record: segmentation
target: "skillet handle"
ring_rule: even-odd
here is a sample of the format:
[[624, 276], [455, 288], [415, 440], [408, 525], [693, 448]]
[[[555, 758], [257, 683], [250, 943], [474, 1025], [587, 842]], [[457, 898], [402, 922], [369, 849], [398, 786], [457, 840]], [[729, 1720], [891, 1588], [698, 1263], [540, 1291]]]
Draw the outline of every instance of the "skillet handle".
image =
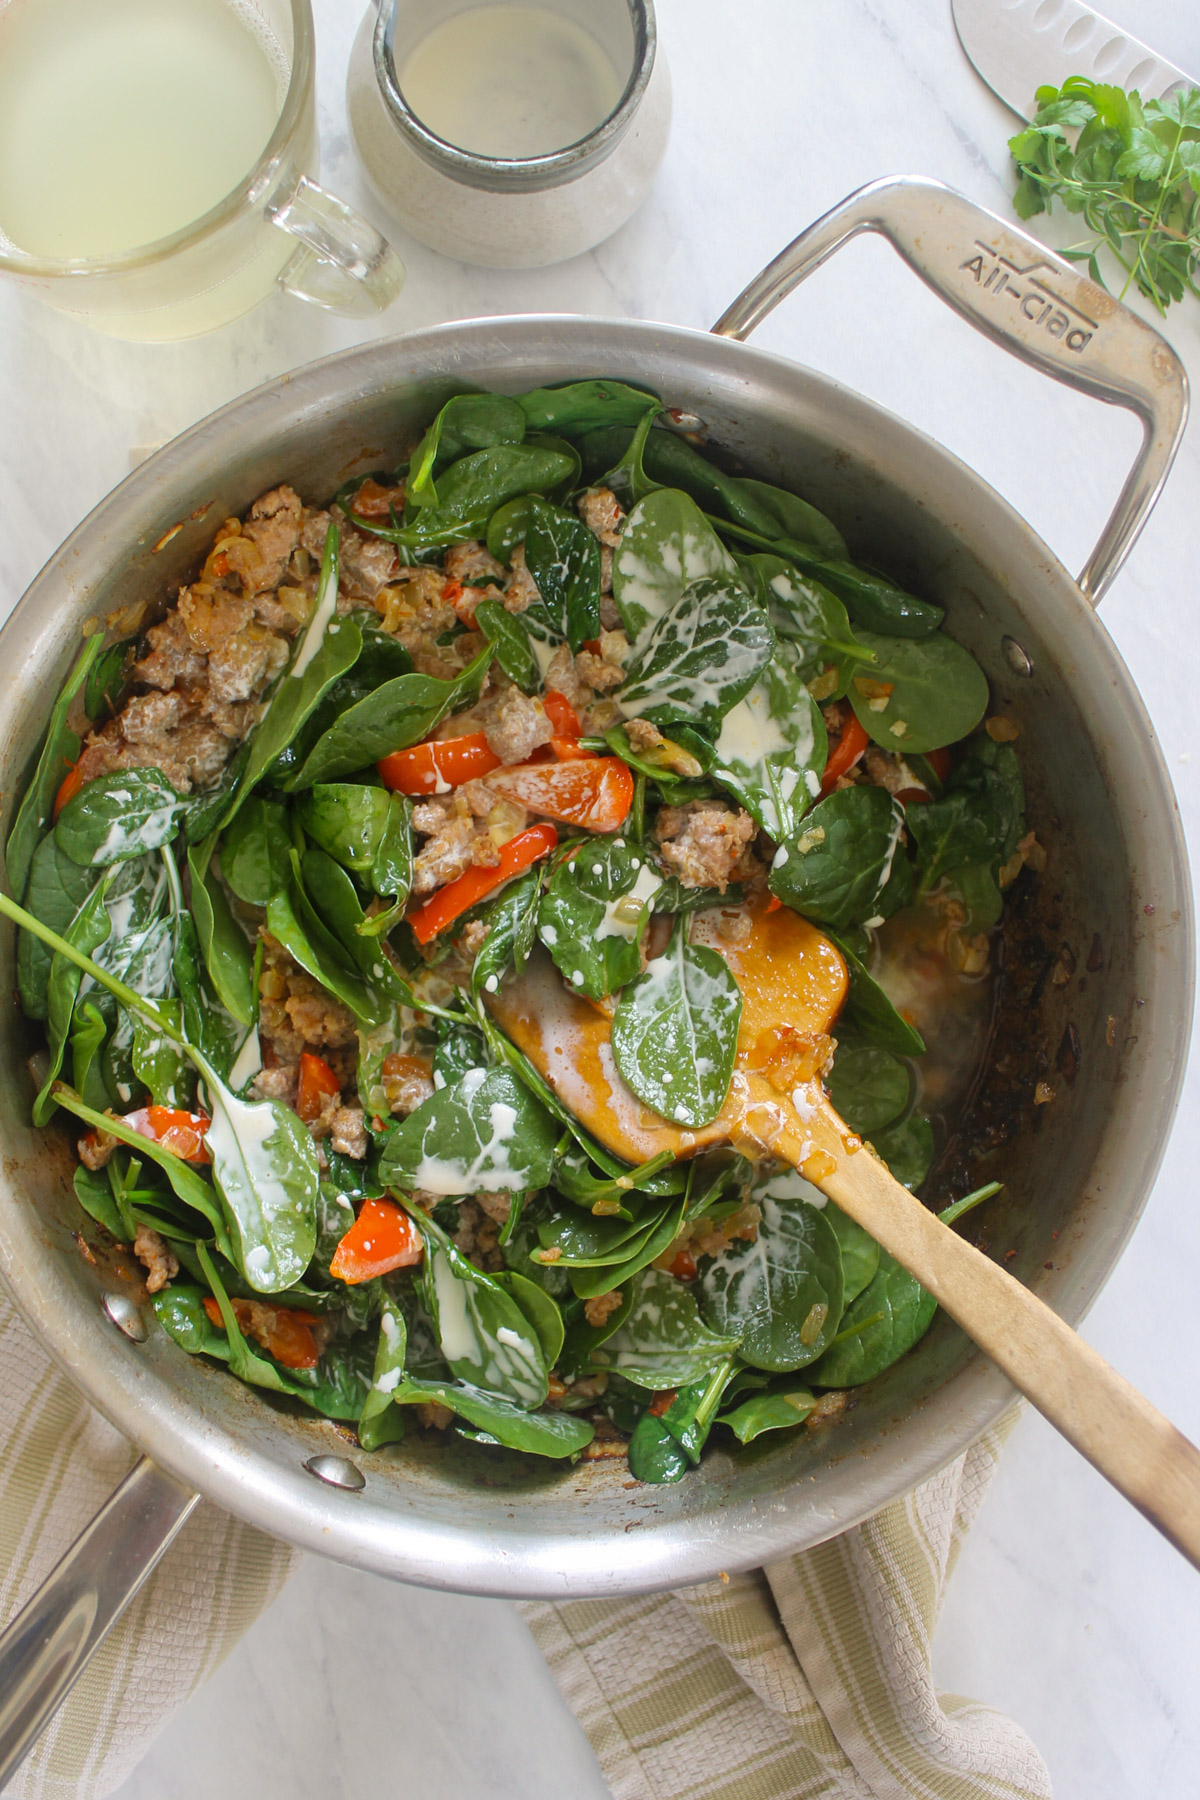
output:
[[39, 1588], [0, 1636], [0, 1790], [5, 1785], [84, 1670], [91, 1657], [160, 1560], [200, 1498], [142, 1456]]
[[889, 177], [862, 187], [801, 233], [738, 297], [712, 328], [715, 334], [743, 340], [772, 309], [850, 239], [867, 230], [884, 236], [933, 291], [972, 325], [1035, 368], [1081, 391], [1134, 412], [1144, 423], [1143, 445], [1097, 544], [1077, 580], [1082, 594], [1095, 606], [1111, 584], [1146, 521], [1167, 476], [1182, 435], [1188, 411], [1188, 383], [1182, 364], [1161, 334], [1039, 241], [939, 182], [919, 177]]

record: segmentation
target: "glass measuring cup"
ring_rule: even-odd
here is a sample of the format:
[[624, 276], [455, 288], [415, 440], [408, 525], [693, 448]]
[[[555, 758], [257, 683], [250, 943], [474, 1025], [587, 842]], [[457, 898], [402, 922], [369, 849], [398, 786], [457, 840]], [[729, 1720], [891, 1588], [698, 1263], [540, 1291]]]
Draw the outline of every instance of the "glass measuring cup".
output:
[[0, 269], [49, 305], [111, 335], [128, 339], [157, 341], [187, 337], [213, 329], [249, 311], [278, 285], [298, 298], [340, 313], [366, 317], [390, 305], [403, 284], [404, 267], [384, 238], [363, 217], [317, 184], [319, 149], [316, 115], [313, 18], [309, 0], [242, 0], [286, 61], [287, 78], [276, 123], [264, 150], [240, 182], [207, 212], [166, 236], [121, 253], [58, 260], [25, 252], [0, 233]]

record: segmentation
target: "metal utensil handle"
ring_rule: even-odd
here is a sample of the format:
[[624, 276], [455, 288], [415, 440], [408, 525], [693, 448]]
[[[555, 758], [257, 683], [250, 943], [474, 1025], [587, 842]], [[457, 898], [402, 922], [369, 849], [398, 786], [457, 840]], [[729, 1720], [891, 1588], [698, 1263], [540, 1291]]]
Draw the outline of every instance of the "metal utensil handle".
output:
[[0, 1635], [0, 1790], [5, 1785], [69, 1692], [96, 1649], [149, 1576], [200, 1498], [143, 1457], [137, 1462], [19, 1614]]
[[1082, 593], [1095, 606], [1114, 579], [1157, 499], [1180, 442], [1188, 410], [1188, 380], [1177, 355], [1157, 331], [1035, 239], [941, 183], [918, 177], [891, 177], [860, 188], [802, 233], [743, 291], [712, 328], [714, 333], [742, 340], [785, 297], [849, 240], [865, 230], [882, 234], [935, 293], [976, 328], [1037, 369], [1092, 396], [1131, 410], [1143, 421], [1144, 435], [1140, 453], [1094, 550], [1077, 579]]

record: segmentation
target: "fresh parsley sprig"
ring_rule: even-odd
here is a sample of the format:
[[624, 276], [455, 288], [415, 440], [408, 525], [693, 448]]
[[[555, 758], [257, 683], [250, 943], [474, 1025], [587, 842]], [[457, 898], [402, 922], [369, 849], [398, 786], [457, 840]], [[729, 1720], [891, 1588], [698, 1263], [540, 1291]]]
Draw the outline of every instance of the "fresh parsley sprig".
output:
[[1163, 99], [1143, 103], [1138, 93], [1072, 76], [1060, 88], [1038, 88], [1038, 109], [1030, 126], [1012, 138], [1009, 145], [1020, 177], [1014, 198], [1015, 212], [1027, 219], [1050, 208], [1054, 200], [1084, 218], [1093, 236], [1060, 252], [1071, 260], [1086, 262], [1091, 278], [1104, 286], [1098, 255], [1109, 250], [1125, 273], [1122, 295], [1134, 284], [1164, 315], [1169, 304], [1190, 292], [1200, 299], [1200, 88], [1178, 91]]

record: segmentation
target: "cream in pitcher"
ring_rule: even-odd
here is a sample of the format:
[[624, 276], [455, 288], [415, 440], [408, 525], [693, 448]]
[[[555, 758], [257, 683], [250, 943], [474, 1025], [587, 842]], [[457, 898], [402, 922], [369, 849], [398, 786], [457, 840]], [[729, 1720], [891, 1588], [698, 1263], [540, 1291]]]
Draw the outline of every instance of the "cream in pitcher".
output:
[[52, 304], [121, 337], [174, 338], [210, 329], [250, 309], [279, 283], [300, 297], [340, 310], [367, 313], [389, 303], [404, 273], [383, 239], [360, 217], [314, 184], [318, 159], [313, 84], [313, 30], [307, 0], [0, 0], [0, 268], [19, 277]]

